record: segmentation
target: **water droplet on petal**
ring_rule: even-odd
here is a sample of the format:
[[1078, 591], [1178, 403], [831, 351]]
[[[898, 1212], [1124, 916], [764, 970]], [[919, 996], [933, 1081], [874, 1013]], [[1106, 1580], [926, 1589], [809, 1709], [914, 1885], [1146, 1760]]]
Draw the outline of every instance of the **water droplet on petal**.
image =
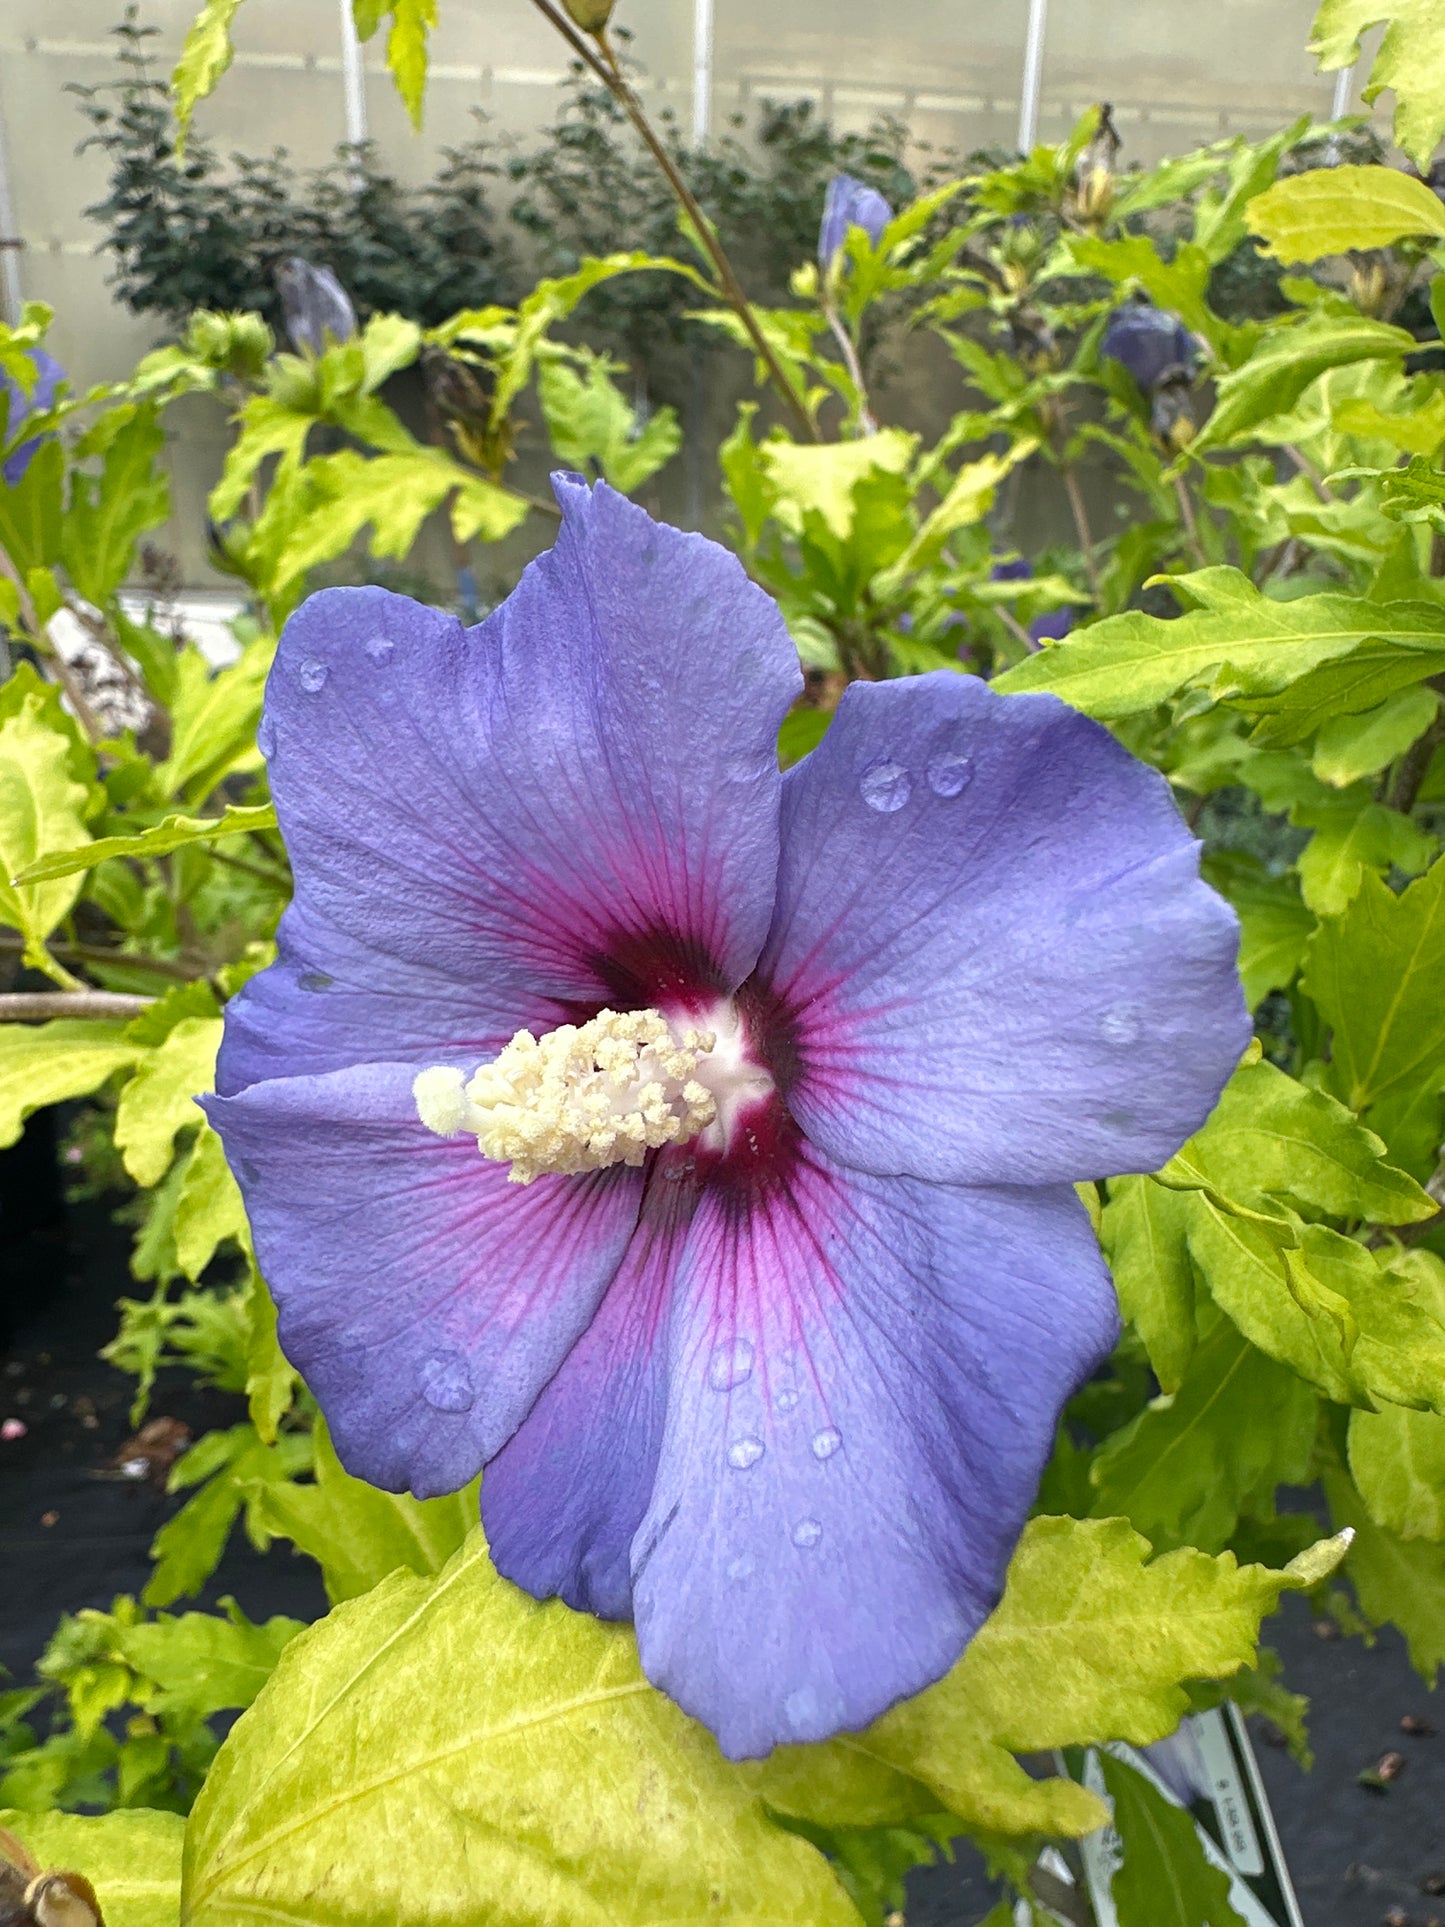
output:
[[755, 1437], [747, 1436], [736, 1441], [727, 1449], [727, 1462], [733, 1469], [745, 1470], [757, 1463], [764, 1455], [765, 1449], [763, 1443]]
[[1105, 1042], [1120, 1047], [1132, 1045], [1139, 1037], [1141, 1029], [1141, 1017], [1137, 1007], [1127, 1004], [1120, 1004], [1107, 1011], [1099, 1022], [1099, 1033]]
[[753, 1574], [755, 1562], [750, 1554], [743, 1554], [733, 1559], [725, 1569], [727, 1580], [736, 1583], [746, 1580]]
[[823, 1528], [818, 1520], [811, 1518], [803, 1518], [793, 1527], [791, 1536], [794, 1545], [806, 1549], [816, 1546], [821, 1539]]
[[811, 1447], [814, 1456], [821, 1461], [830, 1458], [838, 1450], [842, 1443], [841, 1433], [835, 1428], [829, 1427], [818, 1432], [812, 1440]]
[[249, 1183], [254, 1183], [260, 1177], [260, 1168], [254, 1160], [242, 1159], [239, 1166], [242, 1178]]
[[301, 974], [298, 980], [299, 988], [305, 991], [319, 993], [329, 989], [335, 981], [332, 976], [322, 971], [308, 971]]
[[271, 715], [267, 714], [262, 717], [257, 733], [256, 742], [260, 753], [269, 761], [274, 758], [276, 751], [276, 736], [274, 722]]
[[860, 792], [865, 803], [879, 813], [892, 813], [903, 807], [909, 801], [912, 791], [912, 783], [908, 772], [899, 764], [888, 759], [871, 764], [860, 777]]
[[754, 1352], [753, 1344], [745, 1338], [737, 1338], [730, 1344], [718, 1347], [713, 1353], [709, 1364], [708, 1381], [713, 1390], [728, 1391], [745, 1382], [751, 1374]]
[[795, 1732], [811, 1727], [817, 1723], [819, 1711], [819, 1699], [816, 1687], [804, 1686], [788, 1694], [784, 1702], [784, 1713], [789, 1725]]
[[781, 1414], [787, 1414], [794, 1410], [800, 1402], [800, 1394], [795, 1388], [785, 1387], [776, 1394], [774, 1402], [776, 1410]]
[[457, 1413], [468, 1410], [474, 1402], [475, 1390], [467, 1364], [458, 1353], [436, 1353], [423, 1364], [421, 1375], [423, 1395], [429, 1405], [442, 1412]]
[[305, 660], [299, 665], [297, 676], [302, 688], [309, 693], [318, 693], [327, 681], [329, 672], [328, 667], [324, 662], [313, 658]]
[[936, 754], [929, 761], [926, 773], [930, 789], [939, 797], [950, 798], [959, 794], [968, 784], [972, 775], [971, 759], [959, 752], [948, 751]]
[[374, 662], [381, 663], [387, 660], [392, 654], [395, 646], [392, 638], [378, 633], [367, 639], [364, 645], [365, 652]]

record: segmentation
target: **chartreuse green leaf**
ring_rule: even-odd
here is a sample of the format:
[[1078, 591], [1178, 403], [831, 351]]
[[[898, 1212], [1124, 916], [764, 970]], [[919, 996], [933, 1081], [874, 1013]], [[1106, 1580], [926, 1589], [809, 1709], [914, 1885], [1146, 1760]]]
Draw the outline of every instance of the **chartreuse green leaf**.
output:
[[1375, 1523], [1405, 1539], [1445, 1540], [1445, 1415], [1386, 1405], [1379, 1412], [1353, 1411], [1350, 1416], [1348, 1439], [1349, 1469], [1361, 1497]]
[[994, 680], [1002, 691], [1046, 689], [1101, 720], [1119, 720], [1146, 711], [1189, 688], [1207, 688], [1219, 700], [1237, 701], [1243, 706], [1288, 689], [1297, 679], [1374, 641], [1420, 654], [1422, 676], [1445, 667], [1445, 609], [1426, 602], [1377, 603], [1368, 599], [1331, 593], [1282, 601], [1264, 597], [1241, 571], [1219, 565], [1175, 579], [1174, 585], [1197, 605], [1172, 621], [1133, 611], [1092, 624], [1069, 639], [1030, 657]]
[[761, 444], [758, 460], [777, 492], [779, 509], [795, 522], [810, 511], [816, 511], [839, 541], [846, 541], [852, 532], [855, 515], [854, 491], [857, 485], [878, 472], [897, 475], [908, 469], [918, 438], [899, 429], [885, 429], [874, 435], [843, 443], [798, 444], [777, 436]]
[[22, 881], [35, 882], [77, 874], [113, 857], [153, 858], [193, 844], [208, 844], [232, 836], [276, 829], [276, 816], [272, 804], [253, 806], [228, 805], [218, 817], [199, 818], [173, 814], [149, 829], [130, 834], [98, 838], [76, 849], [57, 852], [29, 866], [22, 874]]
[[1251, 231], [1265, 242], [1264, 251], [1286, 263], [1307, 262], [1353, 250], [1385, 248], [1406, 237], [1445, 239], [1445, 207], [1423, 181], [1389, 166], [1341, 166], [1307, 171], [1277, 182], [1250, 203], [1248, 214]]
[[159, 1689], [147, 1708], [161, 1714], [175, 1707], [206, 1717], [210, 1713], [248, 1707], [266, 1683], [286, 1645], [305, 1628], [305, 1622], [279, 1615], [263, 1623], [250, 1622], [232, 1599], [223, 1599], [221, 1612], [195, 1612], [176, 1616], [161, 1614], [129, 1624], [113, 1623], [114, 1647], [125, 1662]]
[[183, 144], [196, 103], [210, 94], [232, 61], [231, 27], [242, 0], [205, 0], [187, 34], [180, 59], [171, 77], [172, 98], [180, 139]]
[[253, 1264], [247, 1289], [248, 1333], [246, 1390], [250, 1418], [264, 1444], [275, 1442], [280, 1422], [292, 1403], [298, 1378], [280, 1348], [277, 1332], [277, 1311], [266, 1284]]
[[1164, 1391], [1176, 1391], [1184, 1376], [1196, 1343], [1194, 1272], [1187, 1248], [1188, 1198], [1144, 1177], [1130, 1176], [1112, 1180], [1100, 1230], [1124, 1316], [1136, 1325]]
[[93, 1884], [107, 1927], [178, 1927], [185, 1820], [181, 1815], [138, 1808], [95, 1816], [58, 1812], [0, 1810], [0, 1826], [17, 1839], [42, 1869], [78, 1871]]
[[337, 1459], [323, 1420], [317, 1419], [314, 1430], [314, 1485], [268, 1480], [253, 1495], [257, 1521], [269, 1532], [286, 1537], [321, 1565], [329, 1599], [336, 1604], [369, 1591], [387, 1575], [401, 1568], [422, 1576], [439, 1572], [477, 1525], [479, 1499], [476, 1481], [452, 1495], [425, 1500], [383, 1491], [347, 1474]]
[[1422, 877], [1397, 895], [1379, 878], [1367, 872], [1357, 894], [1340, 915], [1324, 918], [1308, 949], [1303, 985], [1332, 1031], [1330, 1078], [1336, 1092], [1355, 1111], [1366, 1115], [1400, 1161], [1428, 1176], [1440, 1138], [1440, 1090], [1445, 1077], [1445, 861], [1439, 861]]
[[531, 1599], [496, 1575], [478, 1529], [437, 1579], [396, 1573], [289, 1644], [265, 1689], [225, 1742], [189, 1820], [183, 1900], [188, 1927], [240, 1927], [261, 1917], [384, 1920], [398, 1927], [442, 1921], [486, 1921], [490, 1927], [534, 1927], [541, 1921], [700, 1921], [857, 1927], [857, 1915], [821, 1854], [770, 1819], [742, 1773], [722, 1759], [712, 1738], [641, 1677], [632, 1630]]
[[156, 1184], [170, 1165], [177, 1131], [204, 1120], [193, 1098], [213, 1089], [215, 1060], [223, 1027], [220, 1017], [187, 1017], [178, 1022], [160, 1045], [146, 1054], [121, 1094], [115, 1125], [115, 1141], [130, 1175], [143, 1187]]
[[1226, 1546], [1246, 1502], [1256, 1492], [1272, 1494], [1276, 1486], [1308, 1481], [1318, 1406], [1318, 1396], [1298, 1376], [1251, 1345], [1231, 1322], [1215, 1314], [1215, 1328], [1200, 1341], [1178, 1390], [1158, 1398], [1102, 1447], [1089, 1471], [1096, 1493], [1091, 1510], [1096, 1516], [1125, 1516], [1159, 1551], [1186, 1544], [1214, 1552]]
[[249, 1253], [251, 1239], [242, 1197], [227, 1164], [219, 1135], [207, 1124], [203, 1124], [194, 1141], [181, 1181], [176, 1203], [173, 1230], [178, 1263], [185, 1276], [193, 1282], [200, 1278], [219, 1246], [231, 1238]]
[[[27, 580], [32, 572], [52, 567], [60, 558], [62, 519], [62, 492], [66, 458], [57, 438], [46, 438], [31, 457], [18, 483], [0, 485], [0, 545]], [[54, 611], [44, 611], [44, 618]]]
[[1323, 0], [1315, 19], [1311, 48], [1325, 71], [1351, 66], [1360, 56], [1360, 36], [1374, 25], [1388, 22], [1362, 96], [1370, 103], [1387, 87], [1396, 94], [1394, 132], [1396, 141], [1422, 171], [1428, 167], [1445, 127], [1445, 21], [1436, 0]]
[[1381, 770], [1403, 754], [1435, 720], [1441, 702], [1435, 689], [1417, 685], [1399, 691], [1376, 707], [1357, 715], [1337, 715], [1320, 730], [1311, 763], [1315, 774], [1333, 786], [1344, 787]]
[[142, 404], [125, 419], [106, 445], [100, 475], [91, 477], [82, 467], [73, 472], [70, 504], [63, 520], [60, 557], [76, 588], [93, 603], [103, 606], [126, 578], [139, 536], [164, 521], [169, 512], [169, 480], [158, 459], [165, 441], [155, 404]]
[[1438, 850], [1438, 841], [1407, 816], [1374, 801], [1367, 786], [1347, 793], [1299, 803], [1289, 811], [1291, 823], [1315, 831], [1296, 863], [1304, 903], [1320, 917], [1342, 913], [1358, 892], [1364, 877], [1396, 869], [1413, 876], [1424, 870]]
[[1445, 1543], [1424, 1539], [1406, 1539], [1375, 1523], [1348, 1475], [1337, 1465], [1326, 1467], [1322, 1480], [1335, 1525], [1354, 1531], [1346, 1570], [1364, 1614], [1376, 1624], [1394, 1623], [1404, 1634], [1412, 1662], [1428, 1684], [1433, 1685], [1439, 1668], [1445, 1665]]
[[228, 773], [247, 764], [258, 768], [261, 760], [255, 748], [255, 733], [274, 644], [265, 638], [249, 646], [238, 662], [214, 672], [198, 649], [188, 647], [176, 658], [176, 690], [171, 705], [172, 736], [169, 756], [155, 770], [155, 788], [164, 797], [179, 795], [192, 804], [201, 802]]
[[264, 1443], [249, 1423], [205, 1434], [172, 1470], [170, 1489], [200, 1488], [159, 1530], [149, 1551], [157, 1564], [141, 1595], [149, 1606], [167, 1606], [179, 1597], [197, 1594], [217, 1565], [239, 1513], [245, 1508], [252, 1539], [260, 1546], [268, 1542], [258, 1512], [258, 1494], [268, 1483], [287, 1483], [311, 1463], [312, 1441], [306, 1433], [282, 1434], [272, 1447]]
[[1120, 1737], [1142, 1745], [1173, 1731], [1189, 1702], [1183, 1681], [1219, 1678], [1253, 1662], [1260, 1619], [1273, 1609], [1282, 1590], [1312, 1586], [1338, 1563], [1344, 1547], [1327, 1540], [1280, 1572], [1185, 1548], [1151, 1561], [1149, 1544], [1124, 1521], [1048, 1517], [1030, 1522], [1015, 1554], [1003, 1600], [955, 1667], [940, 1683], [890, 1711], [865, 1732], [807, 1748], [783, 1748], [746, 1772], [774, 1808], [825, 1824], [879, 1824], [906, 1817], [921, 1796], [959, 1815], [971, 1829], [1004, 1834], [1051, 1832], [1078, 1836], [1100, 1825], [1104, 1816], [1097, 1798], [1067, 1778], [1034, 1780], [1012, 1756]]
[[0, 1024], [0, 1149], [18, 1141], [25, 1117], [38, 1108], [95, 1092], [116, 1072], [134, 1064], [142, 1051], [125, 1037], [120, 1024], [96, 1020], [62, 1019], [41, 1025]]
[[48, 852], [73, 847], [88, 836], [83, 814], [90, 797], [86, 786], [73, 778], [70, 739], [46, 720], [41, 699], [27, 695], [17, 712], [0, 723], [0, 922], [22, 933], [26, 941], [26, 961], [55, 975], [54, 966], [45, 960], [44, 941], [74, 905], [80, 884], [72, 879], [19, 885], [11, 880]]
[[657, 408], [643, 424], [616, 385], [603, 357], [587, 355], [581, 373], [561, 360], [544, 363], [538, 374], [538, 390], [554, 454], [569, 466], [584, 472], [593, 461], [606, 481], [622, 492], [631, 492], [658, 471], [680, 448], [683, 435], [672, 407]]
[[361, 39], [370, 38], [385, 16], [392, 20], [385, 56], [396, 86], [415, 128], [421, 128], [428, 63], [427, 36], [437, 23], [437, 0], [352, 0], [354, 20]]
[[1328, 370], [1367, 360], [1399, 358], [1413, 351], [1417, 345], [1408, 331], [1362, 316], [1318, 313], [1297, 324], [1276, 326], [1245, 361], [1219, 378], [1215, 409], [1190, 448], [1194, 451], [1233, 445], [1252, 439], [1273, 419], [1292, 409], [1312, 382]]
[[1316, 917], [1301, 897], [1296, 877], [1270, 875], [1257, 861], [1234, 853], [1222, 853], [1205, 860], [1204, 870], [1208, 880], [1227, 897], [1240, 919], [1241, 934], [1238, 967], [1248, 1005], [1253, 1010], [1270, 990], [1287, 987], [1298, 973], [1309, 937], [1316, 927]]
[[1111, 1895], [1120, 1927], [1245, 1927], [1230, 1898], [1231, 1880], [1208, 1860], [1190, 1812], [1166, 1799], [1142, 1774], [1106, 1751], [1098, 1756], [1123, 1854], [1111, 1880]]

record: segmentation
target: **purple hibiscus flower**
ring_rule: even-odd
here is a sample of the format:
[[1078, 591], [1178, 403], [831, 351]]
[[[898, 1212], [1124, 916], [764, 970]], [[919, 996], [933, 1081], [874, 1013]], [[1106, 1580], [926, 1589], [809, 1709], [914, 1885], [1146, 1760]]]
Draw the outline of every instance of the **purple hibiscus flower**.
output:
[[316, 266], [301, 257], [290, 257], [275, 269], [275, 279], [282, 303], [287, 331], [298, 354], [322, 355], [329, 344], [345, 342], [357, 333], [357, 319], [352, 302], [331, 268]]
[[1139, 298], [1113, 312], [1100, 343], [1100, 353], [1123, 366], [1147, 397], [1166, 383], [1193, 380], [1200, 356], [1193, 335], [1177, 317]]
[[822, 745], [780, 776], [775, 733], [802, 680], [780, 613], [722, 547], [662, 525], [606, 486], [558, 477], [563, 533], [478, 628], [375, 587], [317, 593], [287, 623], [267, 690], [261, 740], [297, 880], [275, 961], [229, 1004], [211, 1116], [241, 1185], [288, 1354], [316, 1393], [347, 1468], [382, 1487], [439, 1495], [487, 1467], [481, 1508], [497, 1567], [532, 1594], [635, 1623], [645, 1671], [739, 1758], [857, 1727], [944, 1673], [993, 1607], [1067, 1398], [1115, 1341], [1115, 1295], [1073, 1180], [1156, 1167], [1204, 1120], [1247, 1039], [1232, 911], [1197, 878], [1197, 849], [1159, 776], [1051, 695], [1002, 696], [955, 672], [848, 688]]
[[855, 177], [841, 172], [831, 178], [828, 185], [819, 235], [819, 262], [825, 273], [831, 268], [852, 226], [862, 227], [875, 247], [893, 215], [890, 205], [880, 192]]
[[[14, 378], [0, 372], [0, 393], [6, 398], [7, 410], [4, 421], [3, 438], [8, 439], [18, 432], [26, 419], [33, 414], [44, 412], [54, 406], [59, 386], [66, 379], [63, 367], [43, 348], [36, 347], [27, 351], [36, 368], [36, 378], [29, 396]], [[13, 448], [0, 466], [0, 473], [6, 485], [13, 487], [19, 483], [44, 438], [36, 436]]]

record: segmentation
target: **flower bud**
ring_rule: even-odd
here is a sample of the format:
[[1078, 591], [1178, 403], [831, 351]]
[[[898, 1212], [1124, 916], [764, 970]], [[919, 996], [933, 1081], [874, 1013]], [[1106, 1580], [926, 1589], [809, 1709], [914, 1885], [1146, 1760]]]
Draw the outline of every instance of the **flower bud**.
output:
[[1138, 299], [1114, 312], [1106, 328], [1099, 348], [1102, 355], [1117, 362], [1130, 374], [1147, 398], [1165, 381], [1192, 380], [1198, 363], [1198, 351], [1193, 335], [1176, 316], [1153, 306], [1148, 300]]
[[566, 13], [578, 27], [595, 35], [600, 33], [607, 25], [615, 4], [615, 0], [563, 0]]
[[[5, 397], [8, 406], [4, 421], [0, 426], [0, 441], [11, 439], [30, 415], [46, 411], [54, 405], [59, 385], [65, 380], [65, 372], [59, 363], [42, 348], [34, 347], [25, 351], [36, 371], [29, 393], [15, 378], [0, 372], [0, 395]], [[12, 449], [0, 469], [5, 485], [17, 486], [44, 437], [37, 436]]]
[[856, 226], [862, 228], [875, 248], [894, 211], [880, 192], [850, 175], [839, 173], [829, 181], [819, 236], [819, 262], [825, 274], [830, 270], [846, 240], [849, 229]]
[[275, 280], [282, 303], [287, 330], [297, 353], [320, 356], [331, 343], [343, 343], [357, 333], [357, 318], [352, 303], [333, 272], [327, 267], [317, 267], [301, 257], [291, 257], [276, 267]]

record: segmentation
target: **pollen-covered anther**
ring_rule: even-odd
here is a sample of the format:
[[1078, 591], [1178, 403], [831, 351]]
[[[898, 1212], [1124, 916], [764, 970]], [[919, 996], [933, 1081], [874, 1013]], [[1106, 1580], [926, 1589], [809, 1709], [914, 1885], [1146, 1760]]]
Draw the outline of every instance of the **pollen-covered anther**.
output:
[[441, 1066], [421, 1071], [413, 1082], [413, 1094], [422, 1123], [441, 1136], [474, 1133], [483, 1156], [510, 1165], [509, 1180], [526, 1184], [542, 1173], [573, 1175], [617, 1164], [641, 1165], [648, 1151], [692, 1139], [717, 1117], [717, 1100], [695, 1073], [716, 1043], [714, 1033], [689, 1027], [677, 1035], [655, 1009], [624, 1013], [605, 1010], [582, 1026], [563, 1025], [539, 1038], [520, 1030], [495, 1060], [465, 1082], [462, 1071]]

